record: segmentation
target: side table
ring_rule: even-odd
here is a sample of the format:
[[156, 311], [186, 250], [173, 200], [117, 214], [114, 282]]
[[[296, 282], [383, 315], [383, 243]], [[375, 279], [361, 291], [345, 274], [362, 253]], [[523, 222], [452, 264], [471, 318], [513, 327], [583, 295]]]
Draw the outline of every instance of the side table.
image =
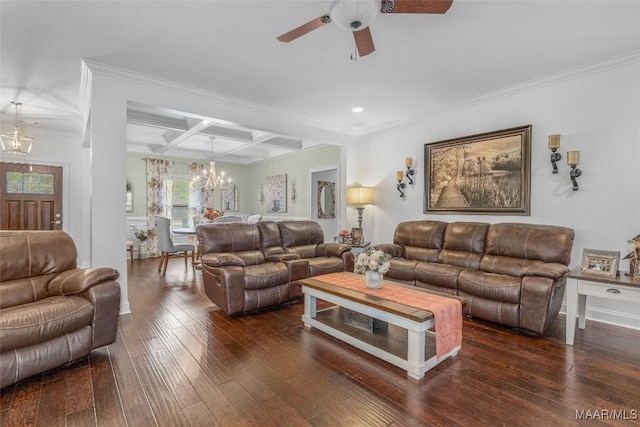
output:
[[621, 273], [615, 278], [585, 274], [581, 272], [581, 267], [576, 267], [567, 274], [567, 303], [566, 326], [566, 344], [573, 345], [575, 336], [576, 316], [578, 317], [578, 328], [585, 329], [586, 324], [585, 319], [587, 296], [593, 296], [601, 298], [627, 301], [640, 303], [640, 282], [631, 280], [632, 278]]
[[361, 253], [365, 251], [366, 251], [370, 244], [370, 242], [364, 242], [362, 243], [357, 245], [353, 244], [349, 245], [351, 246], [351, 252], [353, 253], [354, 257], [356, 257]]

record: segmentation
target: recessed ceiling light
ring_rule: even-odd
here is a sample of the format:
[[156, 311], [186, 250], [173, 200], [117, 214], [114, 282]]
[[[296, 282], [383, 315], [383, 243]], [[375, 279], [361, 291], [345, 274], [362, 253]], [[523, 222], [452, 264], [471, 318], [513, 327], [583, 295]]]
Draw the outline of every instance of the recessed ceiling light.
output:
[[363, 112], [363, 107], [353, 107], [352, 110], [352, 112], [357, 113]]

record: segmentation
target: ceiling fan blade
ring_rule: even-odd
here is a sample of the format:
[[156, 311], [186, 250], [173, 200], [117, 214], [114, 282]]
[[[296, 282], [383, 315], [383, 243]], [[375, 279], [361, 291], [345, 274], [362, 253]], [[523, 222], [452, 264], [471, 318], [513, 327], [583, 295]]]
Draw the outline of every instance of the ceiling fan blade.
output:
[[434, 14], [443, 14], [447, 12], [451, 5], [453, 0], [395, 0], [393, 8], [390, 12], [393, 13], [411, 13]]
[[304, 24], [276, 38], [282, 42], [289, 42], [298, 38], [326, 24], [331, 22], [331, 21], [328, 15], [323, 15]]
[[359, 56], [362, 57], [367, 55], [375, 51], [375, 47], [369, 27], [365, 27], [364, 29], [358, 31], [354, 31], [353, 33]]

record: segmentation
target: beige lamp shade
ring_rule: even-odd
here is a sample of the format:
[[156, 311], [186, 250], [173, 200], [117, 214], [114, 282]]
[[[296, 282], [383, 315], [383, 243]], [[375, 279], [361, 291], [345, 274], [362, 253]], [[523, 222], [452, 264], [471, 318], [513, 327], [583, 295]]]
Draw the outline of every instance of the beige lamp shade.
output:
[[364, 187], [359, 186], [355, 187], [349, 187], [347, 193], [347, 203], [353, 205], [359, 205], [374, 204], [374, 189], [370, 187]]

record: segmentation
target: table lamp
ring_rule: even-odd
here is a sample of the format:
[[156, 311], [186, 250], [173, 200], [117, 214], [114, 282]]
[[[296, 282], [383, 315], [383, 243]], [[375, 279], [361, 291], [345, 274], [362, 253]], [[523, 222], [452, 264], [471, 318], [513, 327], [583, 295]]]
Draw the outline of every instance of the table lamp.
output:
[[358, 219], [359, 227], [362, 231], [362, 223], [363, 217], [364, 205], [370, 204], [374, 204], [374, 189], [370, 187], [355, 186], [353, 187], [349, 187], [347, 193], [347, 204], [351, 205], [355, 205], [358, 212]]

